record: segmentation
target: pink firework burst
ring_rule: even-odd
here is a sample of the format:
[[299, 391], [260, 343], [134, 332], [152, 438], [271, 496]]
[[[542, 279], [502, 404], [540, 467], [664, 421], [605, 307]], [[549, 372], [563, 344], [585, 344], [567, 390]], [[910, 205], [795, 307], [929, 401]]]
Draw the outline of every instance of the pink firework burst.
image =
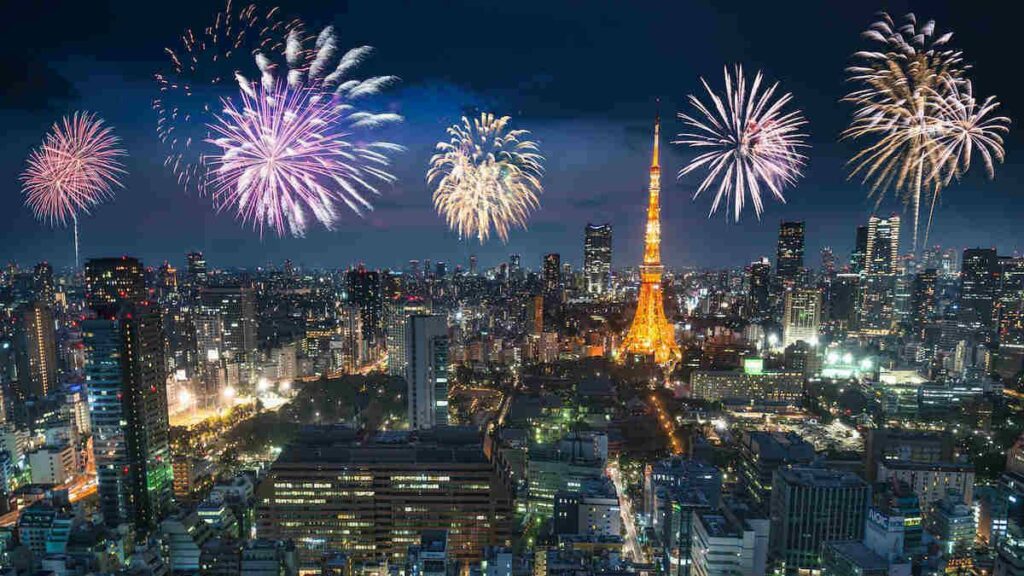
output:
[[77, 215], [113, 197], [113, 188], [122, 186], [120, 179], [125, 173], [121, 158], [127, 154], [118, 147], [119, 140], [110, 127], [104, 126], [104, 121], [93, 114], [76, 112], [70, 117], [65, 116], [61, 122], [55, 123], [41, 145], [30, 153], [26, 167], [21, 176], [26, 205], [31, 208], [37, 219], [55, 225], [66, 225], [68, 221], [77, 219]]
[[349, 103], [319, 91], [280, 83], [270, 86], [247, 82], [241, 84], [240, 105], [231, 100], [223, 100], [223, 111], [210, 126], [212, 137], [207, 141], [220, 149], [207, 157], [212, 170], [211, 187], [214, 201], [219, 210], [231, 209], [242, 222], [251, 224], [262, 236], [264, 229], [271, 228], [279, 237], [288, 234], [301, 237], [305, 234], [310, 215], [328, 229], [334, 229], [339, 217], [338, 204], [342, 203], [359, 215], [373, 208], [368, 196], [379, 194], [375, 183], [392, 183], [395, 179], [387, 170], [389, 163], [388, 153], [401, 150], [400, 146], [385, 142], [361, 142], [356, 137], [357, 132], [401, 119], [396, 114], [359, 112]]

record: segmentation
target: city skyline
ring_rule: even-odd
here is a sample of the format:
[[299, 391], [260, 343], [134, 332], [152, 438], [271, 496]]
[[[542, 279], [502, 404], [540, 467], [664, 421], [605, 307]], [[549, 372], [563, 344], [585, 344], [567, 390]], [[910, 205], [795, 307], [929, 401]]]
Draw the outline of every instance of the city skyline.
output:
[[[403, 114], [407, 122], [384, 133], [409, 149], [394, 160], [398, 183], [376, 200], [376, 209], [364, 219], [345, 214], [338, 232], [313, 229], [305, 239], [264, 238], [212, 209], [208, 200], [182, 191], [162, 164], [162, 153], [153, 133], [156, 115], [149, 107], [156, 90], [150, 74], [163, 58], [162, 48], [195, 19], [186, 13], [211, 11], [207, 5], [172, 13], [144, 34], [137, 29], [142, 17], [134, 8], [113, 2], [75, 15], [99, 27], [58, 25], [65, 41], [45, 46], [25, 38], [13, 48], [16, 55], [34, 49], [11, 74], [13, 90], [0, 100], [0, 117], [9, 127], [9, 144], [0, 158], [0, 175], [13, 184], [27, 153], [58, 114], [78, 108], [101, 113], [119, 132], [129, 152], [126, 186], [113, 201], [81, 219], [82, 258], [131, 253], [154, 265], [197, 248], [222, 267], [251, 267], [289, 259], [308, 267], [339, 268], [363, 262], [372, 267], [394, 267], [409, 259], [408, 246], [416, 243], [419, 258], [458, 261], [476, 253], [485, 264], [518, 252], [530, 264], [554, 248], [576, 267], [583, 263], [579, 240], [586, 222], [611, 222], [616, 231], [615, 268], [638, 261], [642, 252], [642, 199], [647, 125], [659, 95], [667, 137], [683, 130], [675, 115], [699, 84], [698, 77], [718, 78], [723, 64], [740, 60], [763, 67], [768, 78], [785, 83], [809, 118], [812, 149], [805, 179], [787, 192], [787, 205], [769, 200], [760, 223], [749, 213], [736, 225], [721, 215], [708, 219], [709, 199], [690, 200], [699, 178], [674, 178], [691, 153], [674, 144], [665, 146], [664, 206], [666, 267], [741, 265], [771, 253], [778, 221], [806, 220], [808, 255], [830, 245], [841, 258], [853, 248], [855, 230], [875, 209], [861, 185], [847, 180], [843, 164], [854, 154], [852, 143], [834, 142], [853, 109], [837, 102], [848, 88], [841, 75], [859, 44], [859, 33], [872, 21], [874, 8], [841, 6], [771, 11], [752, 6], [732, 16], [699, 4], [627, 13], [615, 26], [588, 12], [573, 15], [574, 25], [563, 24], [568, 7], [555, 4], [547, 13], [528, 3], [518, 8], [467, 7], [466, 19], [498, 14], [512, 26], [530, 21], [548, 55], [533, 68], [509, 60], [510, 70], [499, 74], [482, 65], [488, 55], [499, 60], [511, 50], [492, 46], [477, 34], [463, 39], [435, 35], [444, 22], [427, 3], [411, 9], [423, 26], [381, 26], [381, 8], [358, 2], [338, 15], [309, 7], [288, 7], [316, 24], [336, 23], [346, 44], [370, 42], [377, 47], [373, 71], [393, 72], [403, 79], [380, 103]], [[459, 240], [430, 209], [430, 191], [423, 176], [436, 135], [465, 112], [483, 108], [505, 110], [540, 141], [547, 157], [544, 195], [526, 230], [513, 229], [509, 243]], [[1021, 140], [1012, 130], [1006, 145], [1008, 160], [993, 183], [974, 173], [945, 193], [931, 243], [960, 248], [983, 246], [1009, 253], [1021, 248], [1011, 209], [1021, 173], [1013, 161]], [[913, 9], [956, 31], [957, 46], [966, 52], [978, 90], [1003, 96], [1005, 114], [1014, 115], [1014, 81], [997, 73], [1009, 57], [989, 44], [977, 30], [999, 31], [1005, 23], [990, 13], [946, 5], [890, 5], [893, 14]], [[13, 192], [0, 199], [0, 208], [8, 215], [9, 240], [0, 250], [0, 260], [46, 260], [61, 268], [73, 261], [70, 232], [39, 227]], [[581, 59], [580, 47], [564, 38], [588, 38], [613, 31], [626, 42]], [[407, 38], [427, 40], [452, 62], [450, 68], [407, 53], [400, 43]], [[640, 65], [600, 82], [601, 58], [632, 58]], [[693, 31], [683, 42], [674, 42], [667, 22], [684, 17]], [[816, 46], [806, 58], [785, 58], [800, 42]], [[833, 27], [806, 26], [816, 13], [828, 11]], [[904, 212], [890, 197], [876, 213]], [[76, 52], [71, 39], [91, 46], [91, 57]], [[45, 16], [30, 12], [29, 23]]]

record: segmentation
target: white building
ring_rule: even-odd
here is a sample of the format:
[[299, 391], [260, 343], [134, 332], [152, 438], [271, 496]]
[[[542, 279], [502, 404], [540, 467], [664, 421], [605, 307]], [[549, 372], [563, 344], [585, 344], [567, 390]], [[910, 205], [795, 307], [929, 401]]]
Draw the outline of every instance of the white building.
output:
[[766, 573], [768, 543], [769, 521], [765, 519], [749, 520], [742, 521], [732, 517], [702, 512], [693, 512], [693, 535], [691, 547], [692, 568], [690, 573], [696, 576], [731, 576], [737, 574], [761, 576]]
[[406, 362], [406, 377], [408, 393], [408, 419], [411, 429], [426, 429], [448, 425], [448, 331], [446, 319], [442, 316], [430, 315], [412, 315], [407, 318], [405, 334]]
[[71, 479], [77, 471], [75, 450], [69, 444], [63, 444], [58, 446], [46, 446], [33, 451], [27, 454], [28, 461], [31, 471], [32, 482], [36, 484], [63, 484]]

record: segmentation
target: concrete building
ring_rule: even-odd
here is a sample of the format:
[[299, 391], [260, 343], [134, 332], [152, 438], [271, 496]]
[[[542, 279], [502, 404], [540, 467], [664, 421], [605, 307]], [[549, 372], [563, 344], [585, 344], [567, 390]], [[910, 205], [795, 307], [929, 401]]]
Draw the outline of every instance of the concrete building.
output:
[[309, 427], [284, 449], [258, 490], [256, 511], [257, 533], [260, 538], [295, 541], [302, 567], [316, 566], [327, 550], [344, 550], [351, 562], [404, 562], [410, 545], [417, 544], [423, 530], [447, 530], [449, 555], [457, 561], [478, 561], [485, 545], [506, 545], [511, 537], [512, 503], [509, 483], [485, 457], [481, 439], [475, 430], [452, 428], [403, 432], [384, 432], [368, 439], [359, 439], [354, 430], [337, 427]]
[[446, 426], [448, 422], [449, 342], [447, 323], [445, 317], [432, 315], [413, 315], [406, 318], [405, 348], [406, 352], [406, 379], [408, 390], [408, 418], [410, 427], [416, 429], [425, 429]]
[[870, 497], [870, 486], [853, 473], [813, 467], [794, 467], [776, 470], [771, 497], [770, 515], [771, 519], [770, 548], [772, 558], [779, 563], [786, 574], [797, 574], [803, 571], [815, 571], [821, 568], [822, 544], [836, 540], [862, 540]]
[[785, 295], [783, 319], [783, 346], [786, 347], [800, 341], [816, 345], [821, 322], [822, 296], [821, 291], [816, 288], [800, 288], [787, 291]]
[[769, 532], [769, 522], [765, 519], [740, 521], [734, 517], [706, 512], [694, 512], [691, 552], [692, 567], [690, 573], [695, 576], [729, 576], [738, 574], [753, 576], [762, 576], [766, 573]]
[[961, 495], [963, 503], [969, 505], [973, 504], [973, 497], [975, 470], [973, 464], [946, 462], [927, 463], [907, 461], [887, 461], [879, 463], [877, 481], [882, 482], [904, 482], [917, 494], [924, 517], [928, 517], [933, 504], [945, 498], [951, 489]]

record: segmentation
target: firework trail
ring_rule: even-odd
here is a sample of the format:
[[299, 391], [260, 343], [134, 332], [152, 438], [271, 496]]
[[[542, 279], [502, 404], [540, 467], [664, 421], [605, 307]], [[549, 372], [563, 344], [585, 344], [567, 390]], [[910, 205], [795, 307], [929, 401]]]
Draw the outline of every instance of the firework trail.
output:
[[287, 234], [302, 237], [308, 229], [309, 214], [328, 229], [333, 229], [338, 219], [337, 203], [342, 203], [358, 214], [373, 209], [367, 194], [379, 194], [374, 181], [390, 183], [396, 179], [387, 171], [389, 164], [388, 154], [402, 150], [400, 146], [385, 142], [362, 143], [353, 138], [354, 132], [374, 128], [398, 120], [395, 114], [375, 114], [357, 111], [346, 101], [328, 97], [313, 89], [281, 83], [269, 89], [261, 83], [245, 85], [240, 95], [240, 104], [225, 98], [223, 111], [210, 126], [213, 136], [207, 141], [220, 150], [209, 156], [212, 196], [219, 209], [231, 209], [243, 223], [249, 223], [262, 234], [267, 227], [281, 237]]
[[[843, 133], [844, 138], [867, 139], [868, 143], [850, 161], [852, 177], [859, 177], [880, 203], [887, 191], [900, 195], [913, 213], [913, 248], [917, 252], [922, 196], [930, 196], [931, 214], [943, 188], [969, 168], [970, 148], [984, 146], [983, 156], [998, 149], [997, 159], [1002, 157], [1001, 133], [1006, 131], [1003, 117], [986, 121], [996, 102], [990, 98], [979, 108], [974, 102], [970, 87], [964, 88], [969, 65], [964, 63], [962, 52], [948, 47], [952, 32], [936, 35], [934, 20], [919, 26], [914, 14], [908, 14], [903, 25], [897, 26], [888, 14], [882, 13], [862, 36], [882, 46], [876, 51], [860, 51], [853, 56], [859, 61], [847, 69], [850, 81], [860, 86], [843, 99], [855, 105], [852, 123]], [[973, 115], [974, 125], [968, 128], [961, 114]], [[926, 243], [931, 224], [930, 215], [924, 238]], [[991, 161], [985, 164], [991, 171]]]
[[279, 50], [288, 31], [298, 29], [300, 25], [298, 21], [283, 22], [278, 8], [260, 9], [251, 3], [236, 9], [231, 0], [227, 0], [225, 8], [216, 14], [209, 25], [200, 29], [188, 29], [183, 33], [177, 46], [165, 49], [170, 66], [154, 75], [161, 94], [152, 104], [157, 116], [157, 133], [167, 152], [164, 163], [185, 189], [205, 194], [208, 183], [207, 160], [203, 153], [203, 142], [210, 137], [209, 124], [218, 108], [220, 97], [235, 92], [235, 72], [250, 65], [256, 53]]
[[741, 66], [737, 65], [731, 75], [728, 68], [724, 68], [725, 94], [717, 94], [702, 77], [701, 81], [712, 104], [706, 104], [694, 94], [687, 97], [695, 112], [691, 114], [679, 113], [679, 117], [690, 131], [679, 134], [674, 143], [690, 146], [700, 153], [677, 174], [681, 177], [702, 168], [708, 171], [693, 198], [714, 187], [714, 198], [709, 214], [716, 212], [723, 200], [732, 207], [735, 220], [739, 220], [748, 196], [759, 219], [763, 209], [763, 192], [768, 191], [779, 201], [786, 202], [782, 192], [785, 186], [794, 185], [801, 175], [806, 159], [800, 150], [807, 147], [802, 129], [807, 123], [799, 110], [785, 111], [792, 98], [789, 93], [776, 97], [778, 82], [764, 89], [762, 73], [758, 72], [749, 87]]
[[464, 116], [461, 122], [446, 129], [450, 139], [438, 143], [427, 174], [428, 183], [436, 186], [433, 196], [434, 208], [445, 218], [450, 228], [464, 237], [476, 236], [482, 245], [488, 239], [492, 228], [503, 242], [507, 242], [509, 229], [514, 226], [525, 228], [530, 212], [539, 207], [543, 159], [537, 143], [526, 138], [530, 133], [525, 130], [506, 130], [510, 118], [484, 113], [472, 122]]
[[113, 188], [122, 186], [121, 179], [125, 172], [121, 159], [127, 154], [119, 147], [119, 139], [103, 121], [94, 114], [77, 112], [54, 124], [41, 145], [29, 153], [26, 167], [20, 176], [26, 205], [32, 210], [36, 218], [53, 226], [66, 226], [70, 219], [74, 226], [76, 269], [79, 265], [77, 219], [79, 213], [88, 213], [91, 208], [113, 197]]

